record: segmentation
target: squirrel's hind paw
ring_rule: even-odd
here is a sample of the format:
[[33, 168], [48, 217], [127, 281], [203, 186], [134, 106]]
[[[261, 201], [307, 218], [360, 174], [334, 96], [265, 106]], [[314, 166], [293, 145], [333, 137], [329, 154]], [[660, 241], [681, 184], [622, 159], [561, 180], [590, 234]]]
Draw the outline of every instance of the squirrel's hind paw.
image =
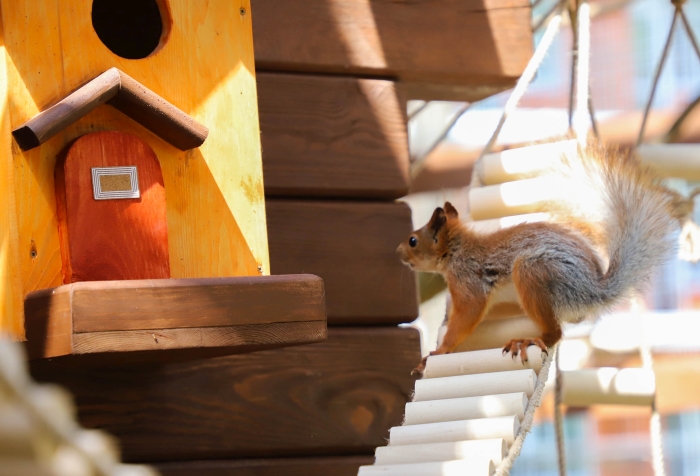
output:
[[548, 354], [547, 348], [542, 339], [538, 338], [532, 339], [514, 339], [510, 341], [504, 346], [503, 351], [504, 355], [510, 352], [512, 354], [512, 358], [516, 358], [520, 354], [522, 364], [528, 363], [527, 347], [534, 345], [538, 346], [544, 353]]

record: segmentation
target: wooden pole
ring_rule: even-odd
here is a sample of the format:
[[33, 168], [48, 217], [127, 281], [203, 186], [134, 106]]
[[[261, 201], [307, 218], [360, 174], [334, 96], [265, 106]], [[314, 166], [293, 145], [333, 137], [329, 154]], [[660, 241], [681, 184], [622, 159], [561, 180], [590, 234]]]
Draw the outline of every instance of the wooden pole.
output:
[[528, 401], [527, 396], [522, 392], [514, 393], [449, 399], [407, 403], [405, 411], [404, 425], [409, 425], [487, 418], [515, 415], [522, 421]]
[[468, 461], [460, 460], [458, 461], [432, 462], [427, 463], [403, 464], [380, 466], [362, 466], [359, 471], [358, 476], [490, 476], [495, 472], [494, 465], [491, 461], [478, 460], [476, 461]]
[[652, 370], [640, 368], [621, 369], [606, 367], [595, 369], [587, 369], [562, 372], [562, 402], [567, 405], [584, 407], [599, 404], [642, 405], [647, 406], [652, 404], [655, 393], [655, 376]]
[[[518, 359], [514, 359], [508, 355], [504, 355], [501, 348], [494, 348], [485, 350], [429, 356], [424, 374], [424, 379], [432, 378], [489, 373], [524, 369], [524, 364]], [[528, 353], [529, 361], [525, 364], [525, 368], [530, 368], [538, 372], [542, 364], [541, 352], [532, 352], [532, 356]]]
[[504, 416], [506, 417], [489, 418], [433, 423], [395, 427], [390, 430], [389, 446], [410, 445], [428, 443], [451, 442], [469, 440], [498, 439], [504, 439], [508, 445], [512, 444], [521, 424], [516, 416]]
[[536, 380], [536, 373], [531, 369], [524, 369], [486, 374], [470, 375], [425, 379], [416, 381], [414, 401], [424, 401], [454, 398], [524, 392], [529, 398], [533, 393]]
[[378, 447], [375, 452], [375, 465], [386, 465], [444, 461], [468, 459], [484, 459], [498, 464], [503, 458], [508, 450], [504, 439], [486, 439], [484, 440], [477, 440], [435, 443]]

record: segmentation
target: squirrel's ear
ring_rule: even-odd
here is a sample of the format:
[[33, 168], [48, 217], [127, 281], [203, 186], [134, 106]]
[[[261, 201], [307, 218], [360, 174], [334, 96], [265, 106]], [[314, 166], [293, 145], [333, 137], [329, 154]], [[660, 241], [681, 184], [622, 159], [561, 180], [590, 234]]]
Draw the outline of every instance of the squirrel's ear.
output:
[[428, 224], [429, 228], [436, 233], [440, 230], [440, 228], [444, 225], [446, 221], [446, 217], [445, 212], [443, 208], [437, 207], [435, 210]]
[[458, 218], [458, 213], [454, 206], [449, 202], [445, 202], [444, 209], [447, 216], [447, 217], [451, 219]]

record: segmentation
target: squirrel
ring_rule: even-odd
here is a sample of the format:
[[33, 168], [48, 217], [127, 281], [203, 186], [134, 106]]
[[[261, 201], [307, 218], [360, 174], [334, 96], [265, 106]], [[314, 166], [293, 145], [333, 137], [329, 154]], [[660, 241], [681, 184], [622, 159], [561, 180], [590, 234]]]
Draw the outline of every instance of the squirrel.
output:
[[[400, 259], [413, 270], [443, 274], [452, 298], [452, 305], [443, 342], [431, 355], [451, 353], [485, 317], [497, 288], [512, 283], [516, 289], [520, 306], [541, 331], [541, 335], [526, 339], [513, 339], [504, 345], [503, 352], [527, 361], [527, 346], [535, 345], [545, 352], [562, 338], [562, 322], [579, 322], [589, 316], [598, 315], [636, 292], [641, 292], [655, 269], [669, 258], [675, 247], [674, 233], [682, 217], [677, 210], [684, 200], [680, 195], [663, 186], [655, 174], [641, 165], [636, 156], [603, 145], [590, 145], [572, 158], [564, 158], [551, 174], [560, 178], [566, 188], [579, 191], [578, 200], [597, 204], [597, 214], [587, 214], [561, 203], [551, 203], [552, 221], [520, 224], [488, 234], [477, 233], [460, 221], [457, 210], [448, 202], [435, 210], [428, 224], [412, 233], [397, 249]], [[427, 360], [426, 356], [412, 373], [422, 374]]]

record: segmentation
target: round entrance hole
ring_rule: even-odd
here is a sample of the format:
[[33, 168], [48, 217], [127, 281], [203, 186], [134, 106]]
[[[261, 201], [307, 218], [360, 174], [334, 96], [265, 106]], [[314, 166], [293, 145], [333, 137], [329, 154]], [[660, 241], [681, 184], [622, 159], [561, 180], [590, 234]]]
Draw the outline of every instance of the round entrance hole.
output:
[[118, 56], [129, 59], [142, 59], [153, 53], [159, 46], [167, 34], [166, 27], [163, 20], [164, 16], [157, 0], [93, 0], [92, 7], [92, 24], [99, 38], [108, 49]]

